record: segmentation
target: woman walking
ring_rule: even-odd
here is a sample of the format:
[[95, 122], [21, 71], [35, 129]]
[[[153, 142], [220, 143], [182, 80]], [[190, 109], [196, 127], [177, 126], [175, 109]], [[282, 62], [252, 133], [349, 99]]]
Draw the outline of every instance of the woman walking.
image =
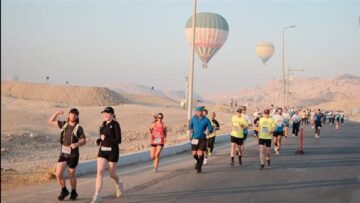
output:
[[107, 107], [102, 111], [104, 120], [100, 128], [100, 138], [97, 139], [96, 144], [100, 146], [99, 149], [97, 161], [97, 172], [95, 193], [93, 199], [92, 203], [97, 203], [101, 201], [100, 191], [102, 186], [104, 173], [105, 171], [106, 165], [108, 165], [110, 177], [114, 180], [116, 197], [120, 197], [123, 192], [123, 183], [119, 181], [119, 178], [116, 173], [118, 158], [119, 160], [119, 145], [121, 142], [121, 129], [119, 123], [115, 119], [114, 109], [111, 107]]

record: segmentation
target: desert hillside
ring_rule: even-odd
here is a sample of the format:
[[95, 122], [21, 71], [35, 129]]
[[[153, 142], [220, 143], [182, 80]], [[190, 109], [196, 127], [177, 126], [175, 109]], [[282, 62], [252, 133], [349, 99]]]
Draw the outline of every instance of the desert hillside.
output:
[[[289, 91], [288, 104], [291, 106], [297, 106], [318, 107], [343, 110], [347, 111], [348, 114], [355, 109], [360, 108], [360, 77], [348, 74], [346, 74], [341, 76], [332, 78], [306, 77], [293, 78], [289, 83]], [[207, 100], [229, 104], [231, 99], [237, 100], [238, 104], [244, 104], [250, 107], [256, 106], [262, 108], [272, 103], [276, 105], [280, 105], [280, 96], [281, 84], [279, 80], [270, 81], [263, 85], [255, 88], [242, 89], [237, 91], [209, 95], [204, 98]]]
[[123, 96], [107, 88], [103, 87], [85, 87], [66, 85], [53, 85], [36, 83], [32, 83], [12, 81], [5, 81], [1, 83], [1, 96], [20, 99], [35, 101], [40, 101], [52, 103], [67, 104], [78, 106], [95, 106], [118, 105], [123, 103], [127, 101]]

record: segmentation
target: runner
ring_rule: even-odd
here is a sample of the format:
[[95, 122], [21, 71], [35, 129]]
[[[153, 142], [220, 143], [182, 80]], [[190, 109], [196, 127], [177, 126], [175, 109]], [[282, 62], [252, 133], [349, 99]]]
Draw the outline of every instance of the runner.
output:
[[278, 108], [276, 112], [276, 113], [273, 118], [276, 124], [276, 126], [273, 134], [274, 138], [274, 143], [275, 147], [274, 150], [276, 154], [276, 155], [280, 155], [281, 145], [282, 136], [284, 136], [284, 118], [282, 115], [282, 108]]
[[315, 138], [319, 139], [320, 137], [320, 128], [322, 127], [321, 120], [321, 111], [322, 110], [318, 109], [314, 116], [315, 133]]
[[[57, 127], [61, 129], [60, 137], [61, 151], [56, 168], [56, 174], [57, 180], [59, 184], [62, 188], [60, 195], [58, 196], [58, 200], [62, 201], [70, 194], [70, 200], [76, 200], [78, 196], [76, 190], [77, 182], [75, 174], [76, 170], [79, 160], [79, 147], [86, 144], [86, 139], [83, 128], [79, 124], [79, 111], [74, 108], [69, 111], [67, 121], [63, 121], [57, 120], [57, 116], [64, 114], [64, 111], [59, 111], [53, 114], [49, 120], [49, 124]], [[66, 167], [69, 167], [68, 174], [69, 174], [70, 184], [72, 189], [71, 194], [69, 192], [66, 187], [66, 183], [65, 179], [63, 175], [65, 171]]]
[[210, 157], [213, 152], [215, 140], [217, 133], [216, 135], [216, 131], [220, 130], [220, 126], [218, 122], [215, 118], [216, 118], [216, 116], [215, 112], [212, 112], [210, 118], [210, 120], [214, 130], [213, 129], [213, 133], [208, 135], [207, 137], [208, 149], [208, 154]]
[[340, 112], [338, 111], [336, 111], [335, 118], [336, 125], [336, 129], [338, 129], [340, 124]]
[[163, 115], [162, 113], [158, 113], [156, 117], [156, 119], [152, 124], [150, 128], [150, 143], [151, 147], [150, 154], [151, 158], [153, 161], [154, 173], [158, 172], [158, 167], [160, 159], [160, 154], [163, 148], [166, 141], [167, 132], [165, 123], [163, 121]]
[[204, 159], [204, 152], [206, 149], [206, 145], [207, 145], [205, 132], [208, 129], [209, 134], [213, 133], [213, 127], [211, 124], [210, 120], [204, 116], [203, 115], [203, 110], [205, 110], [201, 107], [197, 107], [195, 110], [195, 114], [189, 123], [189, 133], [191, 133], [191, 140], [192, 154], [195, 160], [197, 161], [195, 165], [195, 169], [196, 169], [198, 173], [201, 173], [201, 170]]
[[261, 164], [260, 169], [261, 171], [265, 168], [263, 152], [265, 148], [266, 150], [266, 166], [270, 166], [271, 143], [272, 135], [274, 130], [275, 124], [274, 120], [273, 119], [269, 117], [270, 111], [271, 110], [268, 109], [264, 110], [264, 117], [262, 117], [259, 121], [259, 142], [258, 140], [259, 148], [259, 156]]
[[301, 120], [301, 124], [303, 127], [306, 123], [306, 110], [302, 110], [300, 113]]
[[344, 124], [344, 119], [345, 115], [344, 117], [344, 112], [342, 111], [341, 110], [340, 117], [341, 124]]
[[115, 184], [115, 189], [116, 197], [120, 197], [124, 190], [124, 185], [119, 179], [118, 175], [116, 174], [117, 164], [119, 157], [119, 144], [121, 144], [121, 129], [119, 124], [116, 120], [113, 107], [107, 107], [102, 111], [104, 120], [100, 128], [100, 138], [96, 139], [96, 143], [99, 147], [97, 162], [97, 171], [96, 182], [95, 193], [93, 197], [92, 203], [96, 203], [101, 201], [100, 191], [102, 186], [105, 169], [107, 164], [108, 164], [109, 173], [110, 177], [114, 180]]
[[248, 125], [247, 121], [242, 117], [242, 109], [240, 108], [238, 109], [237, 110], [237, 115], [234, 115], [232, 118], [232, 122], [231, 141], [231, 147], [230, 154], [231, 162], [231, 166], [234, 166], [234, 156], [236, 149], [239, 153], [239, 165], [242, 165], [242, 150], [243, 150], [242, 146], [244, 142], [244, 139], [243, 128], [246, 128]]
[[243, 128], [244, 142], [242, 146], [242, 151], [244, 151], [245, 143], [245, 142], [247, 138], [248, 132], [248, 128], [252, 126], [252, 120], [249, 115], [246, 114], [246, 106], [242, 106], [242, 117], [247, 121], [248, 125], [247, 127]]
[[261, 117], [261, 113], [259, 112], [260, 113], [255, 113], [254, 116], [255, 117], [254, 122], [254, 138], [255, 136], [258, 140], [259, 125], [259, 121]]
[[290, 126], [290, 117], [291, 119], [289, 112], [288, 114], [288, 110], [286, 107], [285, 110], [282, 115], [283, 115], [285, 127], [284, 128], [284, 134], [285, 138], [287, 138], [289, 126]]
[[298, 110], [296, 110], [294, 115], [293, 115], [291, 119], [292, 125], [292, 135], [294, 136], [298, 136], [299, 128], [300, 128], [301, 120], [300, 116], [298, 114]]

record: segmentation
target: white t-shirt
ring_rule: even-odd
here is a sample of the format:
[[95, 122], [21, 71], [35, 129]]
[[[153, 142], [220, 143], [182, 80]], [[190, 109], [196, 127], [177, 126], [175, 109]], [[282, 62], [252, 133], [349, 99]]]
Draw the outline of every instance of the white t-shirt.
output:
[[299, 123], [301, 121], [301, 117], [299, 115], [295, 114], [294, 114], [291, 119], [293, 119], [291, 120], [295, 123]]
[[284, 120], [284, 116], [277, 114], [276, 113], [273, 117], [274, 120], [276, 125], [275, 127], [275, 131], [280, 132], [278, 131], [283, 131], [284, 125], [285, 125]]

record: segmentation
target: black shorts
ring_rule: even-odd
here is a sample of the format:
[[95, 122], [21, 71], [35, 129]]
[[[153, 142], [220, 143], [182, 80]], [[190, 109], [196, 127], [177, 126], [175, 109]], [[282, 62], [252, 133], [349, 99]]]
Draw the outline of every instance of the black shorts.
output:
[[322, 127], [321, 123], [315, 123], [315, 129], [317, 130], [321, 128]]
[[151, 144], [151, 147], [155, 147], [159, 146], [164, 147], [164, 144]]
[[239, 138], [232, 136], [231, 137], [231, 143], [236, 143], [238, 145], [243, 145], [244, 139], [243, 138]]
[[61, 154], [58, 160], [58, 162], [66, 162], [67, 166], [72, 169], [75, 169], [77, 167], [79, 160], [79, 156], [76, 156], [66, 157], [62, 154]]
[[99, 149], [98, 156], [99, 157], [103, 158], [110, 162], [118, 162], [119, 156], [119, 149], [117, 149], [113, 147], [112, 150], [113, 151], [102, 151], [101, 148]]
[[284, 136], [284, 131], [274, 131], [273, 136], [276, 137], [280, 136]]
[[263, 139], [259, 138], [259, 145], [266, 145], [266, 147], [271, 147], [271, 139]]
[[197, 145], [191, 144], [191, 147], [192, 151], [206, 151], [207, 147], [207, 142], [206, 138], [204, 139], [197, 139], [199, 140]]

